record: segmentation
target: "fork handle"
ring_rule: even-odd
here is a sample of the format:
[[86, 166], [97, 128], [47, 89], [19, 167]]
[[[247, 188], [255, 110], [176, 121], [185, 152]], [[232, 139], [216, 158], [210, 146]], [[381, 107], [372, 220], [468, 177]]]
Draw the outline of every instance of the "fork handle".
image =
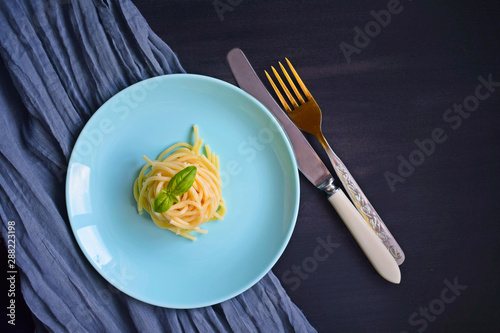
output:
[[401, 274], [398, 265], [382, 243], [350, 201], [346, 196], [343, 191], [338, 188], [328, 199], [344, 222], [347, 227], [363, 251], [378, 273], [387, 280], [392, 283], [399, 284], [401, 279]]
[[322, 133], [316, 136], [325, 150], [333, 166], [335, 171], [358, 211], [379, 238], [396, 261], [399, 266], [405, 261], [405, 256], [403, 251], [367, 198], [353, 177], [338, 156], [333, 151]]

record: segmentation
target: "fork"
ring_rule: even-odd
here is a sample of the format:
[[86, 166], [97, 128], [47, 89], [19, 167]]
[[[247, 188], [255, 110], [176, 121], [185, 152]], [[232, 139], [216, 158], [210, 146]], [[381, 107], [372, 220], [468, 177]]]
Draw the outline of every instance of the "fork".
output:
[[315, 136], [319, 141], [326, 152], [337, 174], [357, 209], [374, 231], [399, 265], [403, 263], [405, 257], [401, 248], [350, 173], [338, 156], [333, 151], [323, 134], [321, 129], [322, 115], [321, 109], [301, 79], [288, 59], [285, 58], [288, 65], [302, 91], [302, 95], [283, 65], [279, 62], [281, 70], [298, 101], [298, 103], [277, 71], [273, 66], [271, 67], [274, 74], [291, 105], [291, 108], [267, 71], [265, 73], [269, 81], [273, 87], [283, 107], [295, 125], [302, 130]]

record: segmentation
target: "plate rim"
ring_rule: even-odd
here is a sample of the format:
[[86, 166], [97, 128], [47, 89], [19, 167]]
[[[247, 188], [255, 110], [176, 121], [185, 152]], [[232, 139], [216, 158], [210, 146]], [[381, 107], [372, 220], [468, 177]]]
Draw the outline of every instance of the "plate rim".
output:
[[[71, 227], [73, 235], [81, 251], [87, 260], [105, 281], [128, 296], [145, 303], [161, 307], [175, 309], [192, 309], [215, 305], [233, 298], [241, 294], [251, 288], [261, 280], [264, 276], [268, 274], [280, 258], [288, 245], [296, 225], [300, 203], [300, 182], [296, 157], [288, 135], [279, 122], [265, 106], [255, 98], [240, 88], [223, 80], [208, 76], [198, 74], [178, 73], [157, 76], [145, 79], [135, 83], [121, 90], [113, 95], [96, 110], [87, 121], [80, 132], [72, 148], [70, 158], [68, 162], [67, 172], [65, 180], [65, 193], [66, 207], [69, 223]], [[293, 172], [293, 188], [295, 192], [293, 199], [294, 203], [290, 221], [287, 231], [281, 242], [281, 246], [267, 265], [247, 283], [242, 286], [231, 293], [223, 295], [210, 301], [199, 302], [195, 305], [179, 304], [167, 300], [162, 302], [158, 302], [133, 291], [111, 281], [97, 265], [83, 246], [75, 228], [75, 223], [72, 222], [70, 192], [69, 187], [71, 175], [70, 171], [71, 167], [75, 162], [76, 157], [74, 151], [80, 140], [84, 140], [83, 135], [85, 132], [94, 127], [93, 123], [97, 121], [97, 115], [106, 112], [107, 105], [112, 103], [112, 101], [135, 87], [157, 80], [175, 80], [179, 78], [206, 81], [223, 86], [243, 96], [256, 104], [269, 121], [273, 122], [279, 132], [287, 151], [287, 155], [290, 159]], [[91, 158], [91, 154], [84, 159]]]

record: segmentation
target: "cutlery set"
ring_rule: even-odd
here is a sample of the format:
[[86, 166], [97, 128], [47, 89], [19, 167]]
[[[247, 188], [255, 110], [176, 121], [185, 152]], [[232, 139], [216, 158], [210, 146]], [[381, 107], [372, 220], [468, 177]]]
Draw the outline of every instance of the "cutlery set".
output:
[[[283, 75], [288, 83], [288, 88], [276, 69], [271, 67], [275, 78], [284, 93], [285, 98], [269, 73], [265, 73], [283, 107], [281, 108], [258, 77], [243, 52], [239, 49], [235, 48], [228, 53], [227, 58], [232, 71], [239, 86], [262, 103], [275, 117], [288, 135], [295, 153], [299, 169], [308, 180], [319, 189], [325, 192], [329, 201], [337, 212], [377, 272], [387, 280], [393, 283], [400, 283], [401, 275], [398, 265], [402, 264], [405, 258], [403, 251], [364, 194], [348, 170], [339, 158], [333, 151], [322, 133], [321, 126], [322, 115], [320, 108], [290, 62], [286, 59], [288, 67], [299, 87], [295, 83], [284, 66], [278, 63]], [[340, 188], [334, 185], [334, 178], [330, 173], [300, 130], [313, 134], [318, 139], [328, 156], [339, 179], [352, 201], [352, 203]]]

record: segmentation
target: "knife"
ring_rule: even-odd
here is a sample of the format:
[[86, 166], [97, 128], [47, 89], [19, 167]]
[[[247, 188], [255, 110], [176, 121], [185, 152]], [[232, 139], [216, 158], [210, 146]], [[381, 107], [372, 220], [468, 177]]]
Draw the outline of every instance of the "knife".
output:
[[343, 221], [377, 272], [385, 279], [396, 284], [400, 283], [401, 275], [398, 265], [391, 254], [344, 193], [341, 189], [335, 186], [333, 177], [301, 132], [292, 122], [270, 94], [258, 77], [243, 52], [236, 47], [228, 53], [227, 59], [237, 82], [240, 87], [258, 100], [274, 115], [285, 131], [293, 147], [299, 168], [303, 175], [315, 186], [326, 193], [328, 199]]

